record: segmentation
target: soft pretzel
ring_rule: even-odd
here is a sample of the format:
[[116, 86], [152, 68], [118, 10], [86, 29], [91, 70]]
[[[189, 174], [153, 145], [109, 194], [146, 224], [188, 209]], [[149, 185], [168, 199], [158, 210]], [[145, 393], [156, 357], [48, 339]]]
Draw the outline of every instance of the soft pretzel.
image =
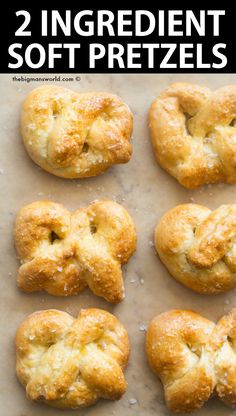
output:
[[21, 120], [21, 129], [24, 145], [31, 158], [41, 167], [54, 175], [66, 178], [78, 178], [94, 176], [103, 172], [113, 164], [124, 163], [128, 162], [131, 156], [132, 148], [130, 142], [132, 131], [133, 121], [132, 114], [126, 104], [118, 97], [112, 94], [99, 92], [77, 93], [63, 87], [46, 85], [35, 89], [28, 95], [23, 105]]
[[197, 85], [185, 83], [176, 83], [168, 87], [152, 104], [149, 113], [150, 130], [152, 142], [155, 155], [158, 162], [167, 172], [178, 180], [180, 184], [188, 188], [195, 188], [205, 184], [223, 182], [236, 183], [236, 85], [225, 86], [213, 92], [207, 88]]
[[16, 336], [16, 369], [18, 378], [25, 388], [28, 399], [35, 401], [41, 401], [51, 406], [61, 408], [76, 408], [93, 405], [99, 398], [118, 400], [124, 394], [127, 384], [124, 376], [123, 370], [127, 364], [129, 355], [129, 339], [125, 329], [115, 316], [103, 310], [97, 309], [82, 310], [76, 319], [64, 312], [56, 310], [46, 310], [33, 313], [21, 324]]
[[165, 265], [172, 276], [181, 283], [190, 288], [198, 292], [205, 294], [215, 294], [229, 290], [236, 287], [236, 205], [223, 205], [213, 211], [203, 206], [195, 204], [183, 204], [175, 207], [166, 213], [157, 225], [155, 231], [155, 246], [160, 258]]
[[86, 208], [80, 208], [73, 215], [60, 204], [48, 201], [40, 201], [34, 202], [22, 208], [17, 216], [15, 227], [15, 240], [16, 248], [22, 264], [19, 269], [17, 282], [19, 287], [27, 292], [40, 291], [44, 290], [53, 295], [66, 296], [79, 293], [87, 286], [97, 295], [102, 297], [111, 302], [120, 302], [124, 296], [122, 273], [121, 266], [127, 262], [135, 249], [136, 243], [136, 233], [134, 224], [127, 211], [120, 205], [112, 201], [94, 201]]
[[236, 403], [236, 309], [234, 309], [226, 315], [222, 317], [216, 325], [212, 322], [196, 313], [184, 310], [172, 310], [161, 314], [152, 320], [147, 330], [146, 347], [147, 356], [150, 366], [163, 382], [166, 404], [170, 410], [176, 412], [191, 412], [203, 406], [214, 392], [227, 406], [235, 407]]

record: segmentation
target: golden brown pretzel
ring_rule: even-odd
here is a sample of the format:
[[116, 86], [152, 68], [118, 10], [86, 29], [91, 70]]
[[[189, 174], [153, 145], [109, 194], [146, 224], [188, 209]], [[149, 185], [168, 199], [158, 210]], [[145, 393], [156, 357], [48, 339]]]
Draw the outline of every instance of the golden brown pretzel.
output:
[[117, 96], [107, 93], [96, 92], [84, 93], [76, 93], [63, 87], [46, 85], [35, 89], [28, 95], [23, 105], [21, 120], [21, 130], [24, 144], [31, 158], [41, 167], [52, 174], [66, 178], [78, 178], [94, 176], [103, 172], [113, 164], [124, 163], [128, 162], [131, 156], [132, 148], [130, 142], [132, 131], [133, 121], [132, 114], [126, 104]]
[[167, 88], [152, 104], [149, 112], [150, 132], [155, 155], [158, 162], [166, 171], [178, 180], [180, 184], [188, 188], [195, 188], [208, 183], [216, 183], [221, 182], [236, 183], [236, 85], [225, 86], [213, 92], [206, 88], [198, 85], [186, 83], [175, 83]]
[[103, 200], [92, 203], [86, 209], [80, 208], [73, 215], [61, 205], [50, 201], [40, 201], [34, 202], [22, 208], [17, 216], [15, 228], [15, 244], [22, 264], [19, 269], [18, 276], [18, 286], [27, 292], [31, 292], [44, 290], [53, 295], [66, 296], [78, 293], [87, 286], [97, 295], [102, 297], [111, 302], [120, 302], [124, 296], [122, 273], [121, 266], [128, 261], [136, 247], [136, 231], [132, 220], [127, 211], [120, 205], [112, 201]]
[[235, 407], [236, 403], [236, 308], [222, 317], [216, 325], [212, 322], [196, 313], [184, 310], [172, 310], [161, 314], [153, 319], [148, 327], [146, 343], [146, 350], [149, 363], [154, 372], [158, 375], [163, 383], [166, 403], [170, 410], [176, 412], [191, 412], [203, 406], [214, 392], [226, 405]]
[[236, 205], [223, 205], [213, 211], [203, 206], [195, 204], [183, 204], [175, 207], [166, 213], [157, 225], [155, 231], [155, 246], [160, 258], [174, 278], [186, 286], [198, 292], [205, 294], [215, 294], [229, 290], [236, 287]]
[[51, 406], [61, 408], [77, 408], [92, 405], [100, 398], [115, 400], [119, 399], [124, 393], [127, 385], [124, 375], [123, 370], [127, 364], [129, 355], [129, 340], [126, 330], [114, 315], [99, 309], [82, 310], [77, 319], [64, 312], [56, 310], [46, 310], [33, 313], [19, 327], [16, 337], [16, 352], [17, 356], [16, 367], [17, 375], [22, 385], [26, 387], [27, 398], [34, 401], [42, 401]]

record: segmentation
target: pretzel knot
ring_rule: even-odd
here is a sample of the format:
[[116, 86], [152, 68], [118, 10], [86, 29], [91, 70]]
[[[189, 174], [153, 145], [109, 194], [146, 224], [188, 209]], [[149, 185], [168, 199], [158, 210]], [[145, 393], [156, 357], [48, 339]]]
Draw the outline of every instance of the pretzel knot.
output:
[[227, 86], [212, 92], [207, 88], [192, 84], [184, 83], [176, 83], [167, 88], [153, 103], [150, 109], [149, 116], [151, 137], [155, 155], [158, 162], [168, 173], [174, 177], [184, 186], [188, 188], [195, 188], [205, 184], [223, 182], [236, 183], [236, 85]]
[[166, 213], [162, 218], [156, 228], [155, 233], [155, 246], [160, 258], [174, 278], [186, 286], [198, 292], [205, 294], [215, 294], [229, 290], [236, 286], [236, 205], [223, 205], [213, 211], [203, 206], [194, 204], [186, 204], [177, 206]]
[[86, 208], [78, 209], [73, 215], [61, 205], [50, 201], [38, 201], [30, 204], [21, 209], [16, 219], [15, 232], [15, 244], [22, 264], [19, 269], [17, 282], [19, 287], [27, 292], [40, 291], [44, 290], [53, 295], [66, 296], [79, 293], [87, 286], [97, 295], [102, 297], [111, 302], [120, 302], [124, 296], [122, 273], [121, 266], [127, 262], [135, 249], [136, 243], [136, 233], [134, 224], [127, 211], [120, 205], [112, 201], [95, 201]]
[[147, 331], [146, 348], [149, 363], [154, 372], [158, 375], [163, 384], [166, 402], [169, 409], [175, 412], [191, 412], [203, 406], [214, 392], [227, 406], [235, 407], [236, 401], [236, 308], [229, 313], [222, 317], [216, 325], [212, 322], [192, 311], [178, 310], [172, 310], [155, 317], [151, 322]]
[[117, 96], [107, 93], [92, 92], [79, 94], [65, 88], [54, 86], [42, 86], [30, 92], [23, 105], [21, 123], [21, 131], [25, 147], [31, 158], [40, 166], [47, 171], [55, 175], [67, 178], [77, 178], [94, 176], [104, 172], [110, 165], [128, 162], [131, 156], [132, 148], [130, 142], [133, 125], [133, 117], [127, 105]]
[[129, 342], [127, 332], [115, 316], [105, 311], [98, 309], [82, 310], [77, 319], [64, 312], [56, 310], [48, 310], [36, 312], [31, 315], [21, 324], [16, 336], [16, 344], [17, 360], [16, 365], [17, 375], [20, 381], [26, 388], [27, 397], [34, 401], [42, 401], [54, 407], [63, 408], [75, 408], [83, 406], [88, 406], [94, 403], [100, 398], [115, 400], [120, 398], [126, 390], [127, 384], [122, 370], [127, 365], [129, 354]]

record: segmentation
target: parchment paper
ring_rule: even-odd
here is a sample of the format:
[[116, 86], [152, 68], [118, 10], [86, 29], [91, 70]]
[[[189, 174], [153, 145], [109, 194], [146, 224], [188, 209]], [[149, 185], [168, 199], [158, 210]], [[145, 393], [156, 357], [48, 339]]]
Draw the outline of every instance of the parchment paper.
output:
[[[170, 277], [156, 255], [153, 246], [153, 230], [160, 217], [170, 208], [180, 203], [195, 202], [214, 208], [221, 204], [236, 203], [236, 185], [213, 185], [194, 191], [186, 190], [158, 166], [154, 159], [149, 139], [147, 124], [147, 112], [150, 104], [157, 94], [169, 84], [179, 80], [199, 83], [214, 88], [236, 82], [236, 75], [81, 75], [81, 80], [76, 82], [76, 74], [60, 76], [73, 77], [75, 81], [62, 81], [55, 83], [80, 91], [108, 91], [120, 95], [130, 106], [134, 114], [133, 153], [131, 161], [125, 165], [118, 165], [110, 169], [103, 175], [91, 179], [73, 180], [64, 180], [48, 174], [36, 166], [25, 152], [19, 133], [19, 116], [21, 103], [28, 92], [44, 82], [13, 82], [12, 75], [0, 75], [0, 190], [1, 196], [0, 235], [1, 329], [0, 368], [0, 416], [49, 416], [64, 415], [97, 416], [106, 415], [129, 416], [162, 416], [170, 414], [164, 405], [162, 386], [147, 365], [144, 349], [146, 324], [157, 314], [172, 308], [190, 308], [213, 320], [217, 320], [223, 314], [236, 305], [235, 291], [215, 296], [207, 296], [199, 295], [185, 288]], [[98, 198], [109, 198], [121, 203], [127, 208], [136, 223], [138, 236], [138, 249], [124, 270], [126, 299], [115, 307], [95, 296], [88, 290], [77, 296], [63, 298], [50, 296], [44, 293], [24, 294], [16, 288], [16, 275], [18, 264], [13, 243], [12, 232], [15, 215], [21, 207], [35, 200], [48, 199], [62, 203], [69, 209], [74, 210]], [[31, 403], [26, 399], [24, 390], [16, 379], [15, 365], [14, 337], [18, 326], [27, 315], [37, 310], [56, 308], [66, 311], [76, 316], [81, 308], [100, 307], [112, 312], [123, 322], [129, 333], [131, 344], [131, 355], [126, 375], [129, 384], [127, 392], [120, 401], [114, 402], [102, 400], [92, 407], [78, 411], [62, 411], [50, 408], [44, 405]], [[216, 399], [212, 399], [195, 415], [230, 416], [236, 414]]]

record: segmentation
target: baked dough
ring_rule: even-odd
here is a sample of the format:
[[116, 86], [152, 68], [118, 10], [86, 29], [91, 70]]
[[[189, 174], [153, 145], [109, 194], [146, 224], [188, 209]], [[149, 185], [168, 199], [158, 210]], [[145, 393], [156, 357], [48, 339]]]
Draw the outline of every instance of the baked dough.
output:
[[77, 319], [64, 312], [56, 310], [46, 310], [33, 313], [21, 324], [16, 336], [16, 369], [18, 378], [25, 388], [28, 399], [35, 401], [41, 401], [51, 406], [59, 408], [76, 408], [93, 405], [99, 398], [114, 400], [120, 399], [128, 386], [124, 376], [123, 370], [127, 364], [129, 355], [129, 339], [125, 329], [115, 316], [103, 310], [97, 309], [82, 310]]
[[167, 172], [178, 180], [180, 184], [188, 188], [196, 188], [205, 184], [223, 182], [236, 184], [236, 85], [225, 86], [213, 92], [207, 88], [197, 85], [186, 83], [176, 83], [171, 85], [152, 103], [149, 114], [150, 129], [152, 142], [155, 155], [158, 162]]
[[40, 167], [57, 176], [68, 178], [80, 178], [94, 176], [102, 173], [113, 164], [124, 163], [128, 162], [131, 156], [132, 148], [130, 142], [133, 123], [133, 117], [127, 105], [118, 97], [112, 94], [99, 92], [77, 93], [63, 87], [46, 85], [35, 89], [28, 95], [23, 105], [21, 120], [21, 130], [24, 144], [30, 156]]
[[53, 295], [64, 296], [77, 294], [87, 286], [97, 295], [102, 297], [111, 302], [120, 302], [124, 296], [123, 280], [121, 266], [127, 262], [134, 251], [136, 246], [136, 231], [132, 220], [127, 211], [118, 203], [111, 201], [96, 201], [85, 208], [78, 209], [73, 215], [64, 207], [58, 203], [47, 201], [36, 201], [22, 208], [16, 217], [15, 232], [15, 245], [22, 264], [19, 268], [17, 282], [18, 286], [26, 292], [32, 292], [44, 290]]
[[146, 350], [149, 363], [151, 368], [159, 377], [163, 384], [166, 403], [169, 409], [174, 412], [191, 412], [202, 407], [214, 392], [227, 406], [235, 407], [236, 403], [236, 358], [235, 354], [236, 336], [236, 308], [222, 317], [216, 325], [212, 322], [196, 313], [184, 310], [173, 310], [163, 313], [152, 320], [148, 328], [146, 342]]
[[231, 289], [236, 287], [236, 205], [223, 205], [213, 211], [203, 206], [195, 204], [183, 204], [175, 207], [166, 213], [160, 221], [155, 230], [155, 246], [161, 260], [174, 278], [184, 285], [202, 294], [217, 294]]

